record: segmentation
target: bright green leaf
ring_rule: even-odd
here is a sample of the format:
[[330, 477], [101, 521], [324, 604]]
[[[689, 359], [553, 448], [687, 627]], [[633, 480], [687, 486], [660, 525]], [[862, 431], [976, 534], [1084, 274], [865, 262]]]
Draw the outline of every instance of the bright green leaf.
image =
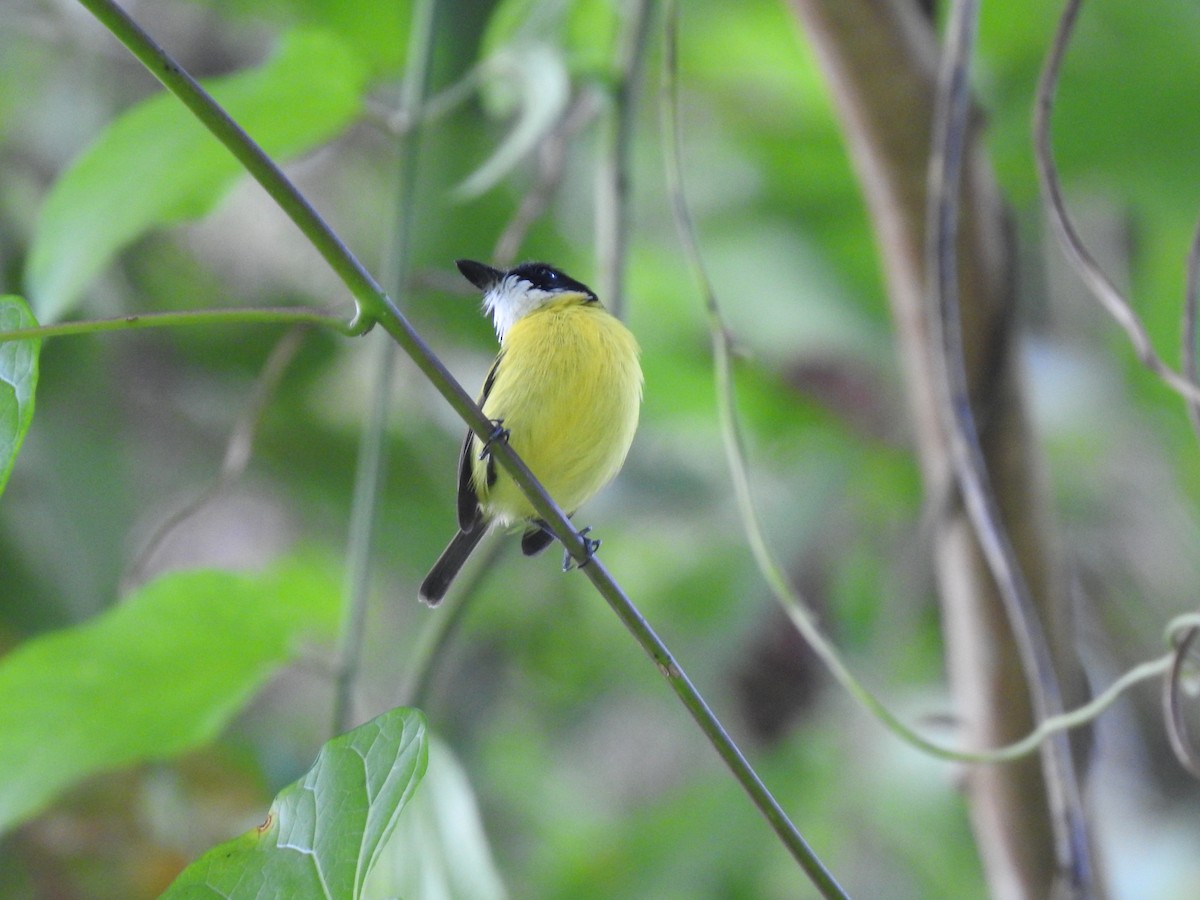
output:
[[365, 888], [365, 897], [372, 900], [396, 897], [437, 897], [497, 900], [506, 896], [505, 888], [492, 858], [473, 789], [469, 779], [449, 747], [440, 741], [431, 738], [429, 767], [420, 791], [381, 854], [381, 858]]
[[605, 75], [610, 72], [615, 63], [619, 19], [617, 6], [610, 0], [575, 0], [565, 23], [564, 39], [572, 71], [594, 75]]
[[169, 900], [184, 898], [216, 898], [256, 900], [265, 897], [358, 898], [405, 806], [425, 772], [428, 755], [425, 719], [418, 710], [397, 708], [325, 744], [308, 774], [279, 793], [264, 825], [207, 852], [184, 871], [163, 896]]
[[259, 575], [216, 571], [189, 571], [167, 574], [144, 586], [126, 600], [87, 623], [27, 641], [0, 660], [0, 832], [38, 812], [61, 791], [89, 775], [144, 760], [165, 758], [212, 740], [277, 667], [295, 654], [301, 638], [333, 635], [338, 619], [337, 578], [314, 565], [290, 561]]
[[[2, 493], [15, 463], [17, 454], [32, 420], [38, 371], [38, 356], [41, 342], [37, 338], [0, 343], [0, 495]], [[27, 305], [19, 296], [0, 296], [0, 332], [36, 326], [36, 322]]]
[[374, 72], [399, 72], [405, 60], [412, 4], [411, 0], [391, 0], [383, 4], [375, 0], [289, 0], [288, 4], [300, 11], [309, 19], [337, 33]]
[[[50, 324], [70, 312], [91, 280], [124, 247], [154, 227], [200, 216], [212, 209], [242, 172], [240, 163], [172, 96], [162, 93], [133, 107], [116, 119], [58, 180], [46, 200], [35, 233], [26, 274], [29, 296], [40, 321]], [[277, 53], [261, 68], [213, 80], [206, 85], [214, 96], [271, 157], [283, 159], [305, 152], [335, 136], [358, 116], [367, 75], [363, 66], [339, 39], [321, 31], [299, 30], [286, 35]]]
[[412, 0], [390, 0], [386, 4], [375, 0], [197, 0], [237, 22], [247, 21], [260, 28], [265, 19], [284, 27], [303, 25], [325, 29], [338, 35], [373, 73], [398, 72], [404, 63], [412, 11]]

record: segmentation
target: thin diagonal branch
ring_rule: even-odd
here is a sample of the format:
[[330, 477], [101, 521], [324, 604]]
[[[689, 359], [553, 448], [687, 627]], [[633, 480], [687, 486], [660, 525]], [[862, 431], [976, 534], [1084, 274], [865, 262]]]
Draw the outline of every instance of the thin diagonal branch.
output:
[[273, 397], [287, 368], [302, 345], [307, 329], [299, 326], [286, 333], [272, 349], [230, 434], [219, 472], [209, 485], [193, 498], [171, 513], [159, 523], [129, 564], [121, 578], [119, 593], [125, 595], [142, 581], [145, 567], [155, 552], [175, 529], [242, 476], [251, 457], [257, 430], [268, 404]]

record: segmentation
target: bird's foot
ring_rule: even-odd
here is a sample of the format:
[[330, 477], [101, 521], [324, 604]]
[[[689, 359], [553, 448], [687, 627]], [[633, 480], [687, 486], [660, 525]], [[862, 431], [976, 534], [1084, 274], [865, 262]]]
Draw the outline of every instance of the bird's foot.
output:
[[478, 456], [478, 460], [482, 460], [490, 455], [490, 449], [492, 445], [498, 442], [507, 442], [510, 435], [510, 431], [503, 427], [503, 419], [496, 419], [492, 422], [493, 428], [486, 439], [483, 443], [482, 448]]
[[564, 551], [563, 573], [568, 572], [577, 567], [582, 569], [590, 562], [594, 555], [601, 545], [601, 540], [587, 537], [591, 529], [589, 525], [579, 532], [584, 544], [584, 560], [576, 565], [569, 550]]

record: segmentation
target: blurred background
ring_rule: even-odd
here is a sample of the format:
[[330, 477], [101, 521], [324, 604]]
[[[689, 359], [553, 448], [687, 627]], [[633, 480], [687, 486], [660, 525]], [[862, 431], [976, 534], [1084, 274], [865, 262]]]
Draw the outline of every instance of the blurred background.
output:
[[[684, 177], [704, 252], [738, 352], [736, 386], [756, 502], [773, 546], [856, 671], [905, 719], [952, 743], [955, 735], [920, 474], [876, 245], [827, 86], [792, 9], [776, 0], [689, 0], [679, 21]], [[527, 561], [502, 537], [493, 561], [470, 571], [466, 605], [431, 611], [417, 604], [416, 585], [454, 530], [455, 464], [464, 426], [413, 365], [401, 357], [393, 369], [355, 725], [400, 702], [437, 616], [455, 617], [428, 670], [419, 705], [465, 777], [461, 783], [478, 897], [793, 897], [812, 890], [649, 663], [583, 576], [562, 574], [556, 550]], [[602, 292], [615, 292], [596, 251], [615, 124], [610, 87], [628, 50], [629, 5], [616, 0], [439, 1], [429, 77], [435, 108], [416, 140], [416, 190], [397, 198], [397, 125], [413, 5], [395, 0], [129, 1], [126, 9], [194, 75], [210, 79], [256, 69], [299, 33], [338, 47], [353, 108], [282, 142], [287, 172], [372, 272], [387, 271], [397, 203], [413, 208], [409, 279], [395, 295], [405, 315], [471, 393], [482, 383], [496, 341], [454, 259], [548, 260]], [[924, 758], [889, 735], [834, 686], [777, 609], [747, 550], [721, 445], [705, 314], [669, 213], [660, 122], [661, 20], [654, 12], [632, 104], [628, 262], [620, 311], [641, 342], [646, 383], [642, 425], [622, 476], [577, 516], [603, 539], [602, 557], [738, 740], [809, 842], [854, 897], [965, 897], [988, 894], [954, 766]], [[182, 568], [256, 569], [297, 554], [324, 573], [336, 622], [359, 455], [384, 337], [305, 333], [263, 406], [246, 469], [167, 533], [161, 525], [210, 487], [284, 328], [230, 325], [55, 338], [43, 345], [36, 415], [0, 505], [0, 652], [93, 619], [150, 576]], [[1200, 456], [1181, 401], [1140, 368], [1124, 339], [1066, 267], [1043, 219], [1028, 128], [1034, 83], [1055, 24], [1056, 3], [984, 4], [975, 82], [987, 146], [1019, 239], [1021, 356], [1046, 483], [1053, 554], [1068, 578], [1079, 650], [1097, 690], [1135, 662], [1161, 654], [1165, 621], [1196, 604]], [[302, 773], [331, 734], [333, 626], [266, 678], [213, 742], [90, 777], [65, 789], [0, 839], [0, 895], [18, 897], [153, 897], [198, 853], [260, 822], [273, 794]], [[1200, 11], [1182, 0], [1136, 5], [1100, 0], [1087, 7], [1065, 71], [1054, 140], [1071, 204], [1103, 264], [1131, 294], [1161, 354], [1177, 363], [1186, 255], [1200, 198], [1197, 178]], [[83, 8], [63, 0], [0, 0], [0, 292], [37, 297], [48, 197], [75, 159], [159, 85]], [[243, 175], [117, 239], [107, 214], [90, 219], [85, 232], [114, 246], [77, 291], [60, 290], [54, 318], [89, 319], [143, 312], [282, 305], [353, 311], [346, 290], [263, 191]], [[1096, 728], [1089, 789], [1114, 897], [1185, 897], [1200, 875], [1200, 791], [1169, 754], [1154, 685], [1120, 700]], [[301, 104], [260, 111], [263, 130], [298, 128], [323, 112]], [[173, 177], [171, 164], [131, 172], [129, 206]], [[452, 875], [443, 874], [444, 896], [471, 896]], [[111, 197], [98, 204], [119, 223], [127, 210]], [[532, 196], [546, 206], [513, 225]], [[137, 148], [170, 162], [172, 148]]]

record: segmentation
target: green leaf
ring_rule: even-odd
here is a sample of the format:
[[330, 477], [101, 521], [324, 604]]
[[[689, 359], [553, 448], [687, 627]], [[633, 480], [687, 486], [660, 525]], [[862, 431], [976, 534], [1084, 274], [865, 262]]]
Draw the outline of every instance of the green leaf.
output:
[[620, 20], [617, 6], [609, 0], [575, 0], [565, 23], [564, 42], [572, 71], [595, 77], [607, 77], [614, 65]]
[[299, 897], [358, 898], [403, 810], [425, 772], [428, 754], [425, 719], [418, 710], [397, 708], [325, 744], [310, 772], [278, 794], [263, 825], [205, 853], [178, 877], [162, 898], [226, 898]]
[[380, 859], [365, 887], [365, 897], [371, 900], [398, 897], [436, 897], [499, 900], [507, 894], [492, 858], [473, 789], [467, 775], [447, 745], [431, 737], [429, 766], [420, 792], [381, 853]]
[[[38, 358], [41, 339], [26, 339], [0, 343], [0, 494], [2, 494], [15, 463], [17, 454], [32, 420], [38, 372]], [[32, 327], [36, 327], [37, 323], [24, 300], [14, 295], [0, 296], [0, 332]]]
[[[383, 4], [375, 0], [289, 0], [287, 5], [295, 8], [312, 21], [317, 22], [335, 32], [352, 47], [356, 55], [374, 72], [399, 72], [405, 62], [412, 9], [412, 0], [391, 0]], [[262, 0], [254, 0], [252, 6], [259, 6]]]
[[235, 20], [235, 25], [245, 20], [251, 27], [260, 28], [265, 20], [288, 27], [300, 24], [327, 29], [342, 38], [360, 60], [374, 73], [399, 72], [405, 60], [413, 0], [390, 0], [386, 4], [373, 0], [198, 0], [204, 4]]
[[27, 641], [0, 660], [0, 832], [35, 814], [63, 790], [90, 775], [143, 760], [165, 758], [212, 740], [277, 667], [295, 655], [300, 638], [332, 636], [338, 621], [337, 576], [309, 563], [289, 560], [260, 575], [205, 570], [172, 573], [148, 583], [123, 602], [86, 623]]
[[[52, 323], [72, 311], [88, 284], [120, 250], [152, 228], [200, 216], [211, 210], [241, 174], [241, 165], [174, 97], [163, 93], [134, 106], [109, 125], [56, 182], [47, 199], [35, 231], [26, 274], [30, 299], [40, 321]], [[331, 139], [358, 116], [366, 80], [365, 68], [338, 39], [323, 31], [299, 30], [287, 34], [276, 54], [261, 68], [213, 80], [206, 85], [216, 99], [268, 154], [280, 160], [295, 156]]]

